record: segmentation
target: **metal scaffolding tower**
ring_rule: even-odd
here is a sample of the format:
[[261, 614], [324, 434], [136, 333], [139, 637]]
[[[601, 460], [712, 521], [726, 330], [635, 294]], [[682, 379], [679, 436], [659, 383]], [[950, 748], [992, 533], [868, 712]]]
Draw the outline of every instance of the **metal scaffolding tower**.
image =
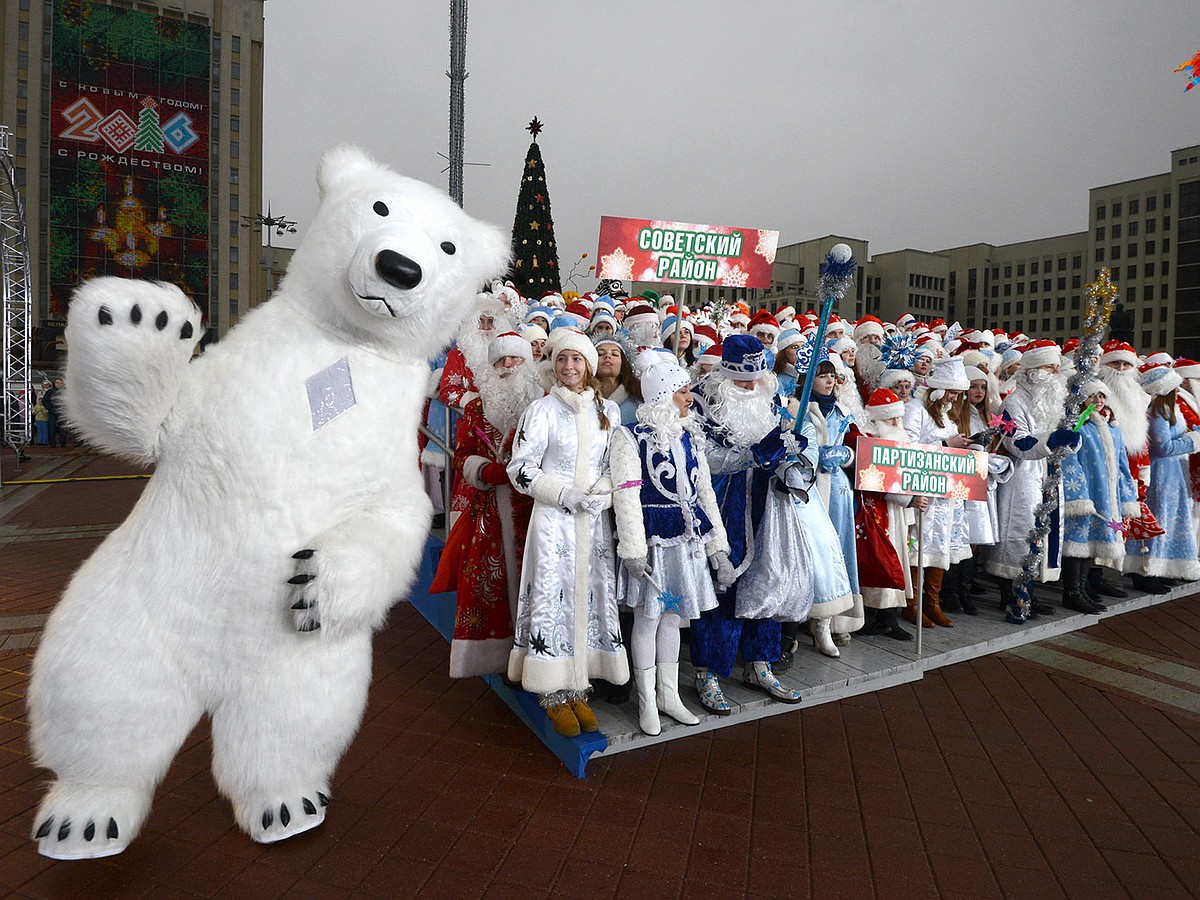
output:
[[467, 0], [451, 0], [450, 9], [451, 22], [450, 67], [446, 74], [450, 78], [449, 165], [449, 194], [459, 205], [463, 206], [464, 112], [464, 83], [468, 75], [465, 69], [467, 18]]
[[29, 253], [27, 241], [24, 205], [17, 187], [15, 164], [9, 148], [10, 129], [0, 126], [0, 229], [0, 289], [2, 293], [3, 411], [3, 441], [16, 452], [19, 467], [24, 448], [31, 443], [31, 425], [28, 400], [31, 388], [32, 319]]

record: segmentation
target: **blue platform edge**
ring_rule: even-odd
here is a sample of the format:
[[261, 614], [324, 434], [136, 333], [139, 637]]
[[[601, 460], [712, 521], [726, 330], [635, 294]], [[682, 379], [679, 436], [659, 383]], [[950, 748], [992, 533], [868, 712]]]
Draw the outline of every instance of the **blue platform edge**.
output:
[[[606, 750], [608, 742], [602, 732], [585, 733], [575, 738], [566, 738], [556, 732], [538, 701], [537, 696], [527, 691], [510, 688], [498, 674], [482, 678], [492, 689], [576, 778], [585, 778], [586, 765], [592, 754]], [[431, 535], [426, 544], [417, 578], [409, 599], [411, 603], [449, 643], [452, 637], [456, 612], [456, 593], [430, 594], [429, 589], [440, 560], [444, 543], [438, 538]]]

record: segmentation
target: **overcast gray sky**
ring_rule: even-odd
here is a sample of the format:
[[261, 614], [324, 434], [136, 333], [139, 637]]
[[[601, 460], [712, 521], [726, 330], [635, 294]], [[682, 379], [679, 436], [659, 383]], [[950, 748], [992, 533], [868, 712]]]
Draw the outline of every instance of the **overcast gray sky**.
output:
[[[868, 239], [873, 254], [908, 247], [931, 250], [978, 241], [1002, 243], [1085, 229], [1088, 187], [1167, 171], [1170, 150], [1200, 142], [1200, 88], [1184, 94], [1185, 76], [1171, 71], [1200, 47], [1198, 3], [1174, 0], [998, 0], [993, 2], [731, 2], [471, 0], [467, 43], [466, 158], [465, 186], [465, 208], [510, 231], [532, 116], [546, 125], [540, 138], [564, 275], [583, 251], [594, 260], [601, 214], [778, 229], [784, 244], [836, 232]], [[449, 3], [429, 0], [278, 0], [266, 3], [264, 201], [304, 225], [316, 208], [315, 168], [322, 151], [343, 140], [358, 143], [405, 174], [445, 187], [442, 153], [447, 152]]]

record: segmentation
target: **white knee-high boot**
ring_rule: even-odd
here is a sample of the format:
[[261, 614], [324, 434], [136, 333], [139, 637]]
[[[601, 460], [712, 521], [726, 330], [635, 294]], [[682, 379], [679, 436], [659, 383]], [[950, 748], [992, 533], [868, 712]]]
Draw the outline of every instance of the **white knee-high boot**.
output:
[[661, 727], [655, 695], [655, 678], [656, 672], [654, 668], [633, 669], [638, 698], [639, 718], [639, 726], [643, 732], [649, 735], [658, 735], [661, 731]]
[[683, 703], [678, 692], [678, 661], [670, 663], [658, 663], [657, 668], [657, 705], [658, 709], [680, 723], [689, 726], [699, 724], [699, 718], [692, 713]]

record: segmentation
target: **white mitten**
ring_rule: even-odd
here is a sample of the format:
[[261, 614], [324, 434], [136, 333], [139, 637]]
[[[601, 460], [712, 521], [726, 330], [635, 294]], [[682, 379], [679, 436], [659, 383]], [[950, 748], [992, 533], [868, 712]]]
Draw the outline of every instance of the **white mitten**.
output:
[[636, 558], [625, 559], [622, 561], [625, 568], [633, 578], [644, 578], [649, 575], [650, 570], [647, 556], [634, 557]]
[[585, 490], [573, 485], [571, 485], [563, 488], [559, 495], [557, 504], [573, 514], [582, 511], [588, 499], [588, 495]]

